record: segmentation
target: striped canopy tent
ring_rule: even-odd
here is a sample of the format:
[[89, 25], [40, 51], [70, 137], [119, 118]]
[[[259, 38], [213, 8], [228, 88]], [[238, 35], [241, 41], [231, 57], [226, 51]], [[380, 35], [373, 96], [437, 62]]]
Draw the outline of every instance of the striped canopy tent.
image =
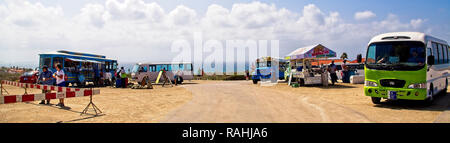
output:
[[336, 52], [335, 52], [320, 44], [316, 44], [318, 45], [313, 45], [301, 48], [298, 49], [292, 52], [285, 57], [286, 60], [294, 60], [310, 58], [332, 58], [336, 57]]

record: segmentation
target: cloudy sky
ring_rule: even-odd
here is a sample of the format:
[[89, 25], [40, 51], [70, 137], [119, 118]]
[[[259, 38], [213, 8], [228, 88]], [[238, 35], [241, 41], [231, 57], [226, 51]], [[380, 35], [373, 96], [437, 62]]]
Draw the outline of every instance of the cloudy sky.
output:
[[371, 37], [381, 33], [395, 31], [415, 31], [424, 32], [446, 40], [450, 40], [450, 0], [435, 0], [431, 1], [415, 0], [310, 0], [295, 1], [265, 0], [260, 1], [240, 0], [231, 1], [207, 0], [107, 0], [0, 0], [0, 64], [38, 64], [38, 54], [62, 49], [76, 51], [102, 54], [123, 62], [160, 61], [171, 60], [176, 53], [171, 53], [170, 48], [174, 40], [183, 39], [193, 39], [193, 32], [201, 32], [204, 40], [212, 39], [224, 41], [229, 40], [280, 40], [280, 54], [285, 55], [300, 47], [320, 43], [336, 51], [339, 55], [343, 52], [347, 52], [352, 59], [358, 54], [364, 53], [367, 43]]

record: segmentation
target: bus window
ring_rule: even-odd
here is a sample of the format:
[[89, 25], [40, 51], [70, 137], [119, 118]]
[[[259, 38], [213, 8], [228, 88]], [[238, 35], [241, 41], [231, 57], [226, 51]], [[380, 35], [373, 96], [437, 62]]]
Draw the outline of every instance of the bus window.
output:
[[172, 66], [170, 65], [165, 65], [167, 70], [168, 71], [172, 71]]
[[449, 50], [450, 47], [447, 45], [445, 49], [446, 49], [447, 57], [447, 63], [450, 63], [450, 52], [449, 54], [450, 48]]
[[64, 68], [65, 72], [77, 73], [76, 72], [78, 71], [77, 68], [80, 63], [78, 62], [73, 61], [68, 59], [66, 59], [64, 63]]
[[192, 65], [190, 64], [185, 64], [185, 71], [191, 71], [192, 69]]
[[58, 64], [62, 64], [60, 65], [65, 66], [63, 65], [63, 61], [64, 61], [62, 57], [54, 57], [53, 60], [53, 68]]
[[41, 69], [44, 65], [51, 68], [51, 58], [41, 58], [41, 64], [43, 65], [40, 65], [40, 67]]
[[145, 65], [146, 66], [141, 66], [139, 70], [139, 72], [147, 72], [148, 71], [148, 67]]
[[154, 65], [150, 65], [149, 67], [149, 71], [152, 72], [156, 72], [157, 70], [156, 71], [156, 66]]
[[432, 47], [433, 49], [433, 55], [435, 59], [435, 64], [439, 64], [439, 56], [437, 43], [433, 43]]
[[116, 61], [113, 61], [112, 66], [113, 66], [112, 69], [117, 69], [117, 65], [118, 65]]
[[172, 70], [175, 71], [179, 71], [179, 65], [174, 65], [176, 64], [172, 65], [171, 66]]
[[442, 53], [443, 57], [442, 60], [443, 62], [441, 63], [448, 63], [447, 60], [448, 57], [446, 56], [448, 55], [447, 52], [447, 47], [445, 45], [441, 45], [442, 47], [442, 51], [443, 55]]
[[168, 71], [167, 65], [161, 65], [161, 69], [163, 69], [167, 71]]
[[105, 62], [104, 67], [106, 70], [107, 71], [111, 70], [111, 63], [109, 62]]
[[439, 63], [442, 64], [444, 63], [444, 50], [442, 45], [440, 44], [438, 44], [438, 48], [439, 52], [438, 51], [439, 55]]
[[162, 65], [156, 65], [156, 71], [160, 71], [162, 69], [161, 66]]
[[183, 64], [179, 64], [179, 68], [182, 72], [184, 69], [184, 65]]

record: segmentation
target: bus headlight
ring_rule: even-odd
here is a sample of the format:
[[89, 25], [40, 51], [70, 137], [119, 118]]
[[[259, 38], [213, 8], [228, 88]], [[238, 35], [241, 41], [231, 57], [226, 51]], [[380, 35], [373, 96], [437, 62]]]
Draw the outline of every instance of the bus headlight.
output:
[[412, 84], [408, 86], [408, 88], [413, 89], [425, 89], [426, 87], [426, 83], [419, 83], [415, 84]]
[[370, 87], [377, 87], [378, 86], [377, 83], [372, 81], [367, 81], [367, 79], [365, 82], [365, 86]]

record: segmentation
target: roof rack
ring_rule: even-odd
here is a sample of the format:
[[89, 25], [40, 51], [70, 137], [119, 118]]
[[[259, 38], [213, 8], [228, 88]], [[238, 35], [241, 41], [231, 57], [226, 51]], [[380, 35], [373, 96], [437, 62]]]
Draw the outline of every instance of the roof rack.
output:
[[391, 36], [387, 37], [383, 37], [382, 40], [386, 40], [399, 39], [411, 39], [411, 37], [405, 36]]
[[61, 50], [56, 52], [61, 53], [62, 53], [74, 55], [86, 56], [100, 58], [106, 58], [106, 56], [100, 55], [91, 54], [85, 53], [75, 52], [63, 50]]

